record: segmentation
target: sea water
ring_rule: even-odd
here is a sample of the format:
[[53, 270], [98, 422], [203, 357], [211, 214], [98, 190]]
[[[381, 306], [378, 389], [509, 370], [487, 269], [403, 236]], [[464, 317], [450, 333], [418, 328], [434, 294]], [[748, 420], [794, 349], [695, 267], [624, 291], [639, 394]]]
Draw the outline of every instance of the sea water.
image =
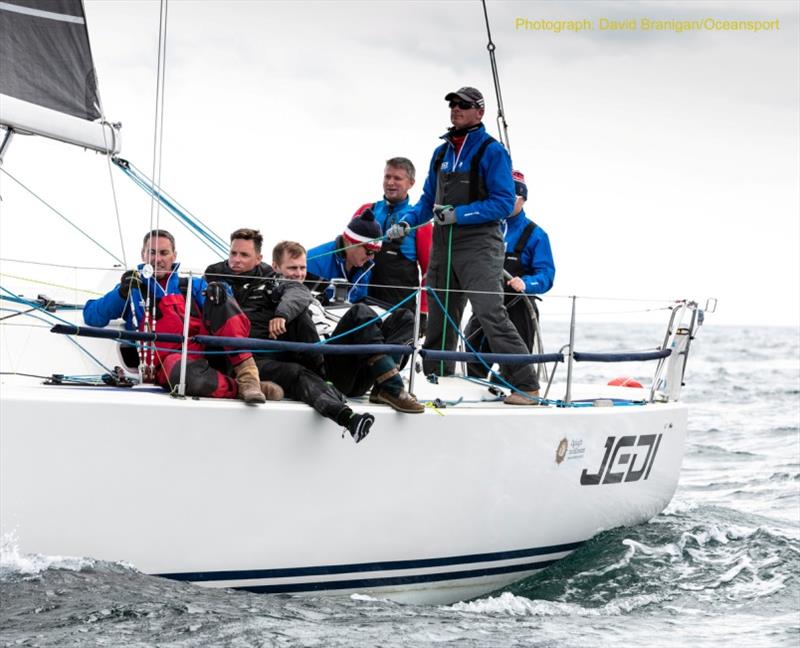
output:
[[[693, 344], [682, 399], [691, 405], [687, 449], [677, 493], [665, 512], [643, 525], [604, 532], [561, 562], [509, 588], [475, 600], [444, 606], [403, 605], [362, 595], [343, 597], [261, 595], [210, 589], [146, 576], [128, 564], [100, 562], [90, 558], [22, 554], [13, 538], [4, 538], [0, 560], [0, 646], [166, 646], [450, 646], [692, 646], [788, 646], [800, 646], [800, 354], [797, 329], [704, 326]], [[577, 348], [587, 351], [641, 349], [658, 343], [659, 333], [649, 326], [635, 328], [600, 323], [584, 329]], [[577, 379], [603, 382], [620, 374], [648, 380], [653, 365], [580, 365]], [[565, 329], [552, 324], [553, 338], [548, 348], [565, 336]]]

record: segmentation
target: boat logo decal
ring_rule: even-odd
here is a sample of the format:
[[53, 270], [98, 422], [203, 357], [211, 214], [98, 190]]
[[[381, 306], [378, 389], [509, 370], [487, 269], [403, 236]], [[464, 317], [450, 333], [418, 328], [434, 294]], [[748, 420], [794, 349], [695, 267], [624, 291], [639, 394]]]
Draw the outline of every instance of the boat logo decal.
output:
[[583, 439], [568, 439], [565, 437], [560, 441], [556, 451], [556, 464], [560, 464], [564, 461], [567, 461], [584, 458], [585, 450]]
[[[621, 437], [609, 436], [605, 443], [605, 451], [599, 469], [593, 473], [589, 473], [587, 469], [583, 470], [580, 477], [580, 485], [612, 484], [624, 482], [631, 482], [648, 479], [658, 451], [662, 434], [648, 434], [638, 436], [634, 435]], [[643, 448], [647, 448], [645, 455]]]
[[556, 452], [556, 463], [561, 464], [566, 456], [567, 451], [568, 447], [568, 440], [564, 437], [559, 443]]

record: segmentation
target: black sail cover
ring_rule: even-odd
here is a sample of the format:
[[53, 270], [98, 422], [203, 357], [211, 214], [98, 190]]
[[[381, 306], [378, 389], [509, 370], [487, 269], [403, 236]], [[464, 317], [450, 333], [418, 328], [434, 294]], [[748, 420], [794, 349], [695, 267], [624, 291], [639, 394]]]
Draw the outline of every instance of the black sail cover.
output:
[[82, 0], [0, 0], [0, 93], [27, 102], [90, 121], [100, 118], [99, 101]]

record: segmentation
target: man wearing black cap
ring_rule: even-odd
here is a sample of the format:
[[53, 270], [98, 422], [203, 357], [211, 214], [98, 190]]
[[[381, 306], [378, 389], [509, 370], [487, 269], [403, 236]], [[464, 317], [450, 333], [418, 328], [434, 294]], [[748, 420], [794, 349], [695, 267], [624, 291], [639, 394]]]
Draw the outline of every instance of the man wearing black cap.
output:
[[[506, 292], [505, 303], [509, 316], [530, 352], [533, 348], [535, 336], [534, 314], [539, 317], [533, 296], [549, 291], [554, 283], [555, 268], [548, 235], [542, 228], [525, 215], [524, 206], [528, 196], [528, 190], [523, 173], [515, 170], [513, 175], [516, 197], [514, 210], [506, 221], [504, 238], [506, 247], [504, 267], [506, 274]], [[473, 314], [464, 333], [474, 348], [480, 348], [481, 352], [491, 353], [492, 349], [486, 340], [477, 318]], [[470, 376], [486, 377], [487, 372], [485, 366], [479, 363], [470, 363], [468, 367]]]
[[[432, 254], [428, 274], [428, 283], [456, 326], [460, 325], [467, 297], [492, 349], [499, 353], [524, 354], [528, 352], [523, 341], [513, 325], [503, 304], [503, 285], [502, 276], [504, 252], [502, 224], [514, 208], [515, 198], [510, 157], [504, 147], [490, 136], [481, 122], [485, 109], [484, 96], [475, 88], [463, 87], [446, 95], [452, 126], [442, 138], [445, 142], [434, 151], [420, 201], [405, 220], [408, 224], [398, 223], [386, 232], [389, 239], [402, 237], [410, 228], [434, 218]], [[531, 365], [501, 365], [501, 374], [516, 389], [504, 402], [514, 405], [538, 404], [538, 381]], [[434, 299], [430, 306], [425, 348], [454, 350], [458, 333]], [[454, 362], [424, 361], [425, 373], [453, 374]]]

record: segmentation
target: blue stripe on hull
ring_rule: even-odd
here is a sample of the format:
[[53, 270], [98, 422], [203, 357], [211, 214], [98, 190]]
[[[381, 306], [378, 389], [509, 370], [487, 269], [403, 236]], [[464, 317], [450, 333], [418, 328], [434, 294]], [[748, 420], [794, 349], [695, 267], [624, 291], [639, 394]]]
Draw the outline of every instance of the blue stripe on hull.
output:
[[311, 582], [250, 586], [232, 586], [233, 589], [248, 591], [258, 593], [292, 593], [314, 591], [351, 589], [363, 589], [390, 586], [408, 585], [441, 581], [461, 580], [491, 575], [540, 570], [557, 562], [561, 559], [553, 559], [538, 562], [481, 569], [388, 577], [355, 579], [332, 581]]
[[[155, 575], [175, 580], [197, 582], [232, 581], [302, 577], [404, 570], [483, 563], [573, 551], [583, 545], [585, 541], [510, 551], [416, 560], [409, 560], [271, 569], [164, 573]], [[372, 587], [464, 579], [491, 575], [535, 570], [545, 568], [559, 559], [549, 560], [519, 564], [444, 572], [396, 576], [268, 585], [233, 586], [237, 589], [266, 593], [310, 591]]]

